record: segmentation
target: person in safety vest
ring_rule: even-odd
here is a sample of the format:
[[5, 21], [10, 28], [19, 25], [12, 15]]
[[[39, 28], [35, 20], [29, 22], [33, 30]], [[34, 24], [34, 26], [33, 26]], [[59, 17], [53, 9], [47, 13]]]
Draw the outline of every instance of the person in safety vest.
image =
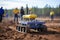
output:
[[50, 14], [51, 20], [52, 22], [54, 18], [54, 11], [51, 10]]
[[18, 18], [19, 10], [20, 9], [16, 8], [13, 10], [14, 16], [14, 23], [17, 19], [17, 24], [18, 22]]

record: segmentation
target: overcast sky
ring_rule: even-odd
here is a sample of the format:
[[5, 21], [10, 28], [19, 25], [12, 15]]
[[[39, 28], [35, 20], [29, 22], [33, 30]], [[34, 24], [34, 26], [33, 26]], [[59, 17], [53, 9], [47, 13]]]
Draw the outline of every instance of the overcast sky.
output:
[[28, 7], [37, 7], [42, 8], [47, 4], [51, 6], [52, 7], [56, 7], [60, 4], [60, 0], [0, 0], [0, 8], [2, 5], [4, 9], [8, 9], [17, 8], [15, 7], [21, 8], [22, 5], [25, 9], [27, 3], [28, 5]]

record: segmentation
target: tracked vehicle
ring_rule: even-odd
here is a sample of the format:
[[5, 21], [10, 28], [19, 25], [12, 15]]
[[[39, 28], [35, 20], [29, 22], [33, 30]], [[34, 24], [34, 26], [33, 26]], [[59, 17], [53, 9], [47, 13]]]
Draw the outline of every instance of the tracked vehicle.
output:
[[22, 19], [23, 17], [23, 19], [19, 21], [19, 23], [16, 29], [18, 30], [16, 31], [27, 33], [25, 32], [30, 32], [30, 29], [33, 29], [38, 31], [39, 32], [47, 31], [47, 28], [44, 24], [46, 23], [43, 21], [41, 21], [34, 19], [37, 18], [37, 15], [33, 14], [28, 14], [30, 15], [23, 15]]

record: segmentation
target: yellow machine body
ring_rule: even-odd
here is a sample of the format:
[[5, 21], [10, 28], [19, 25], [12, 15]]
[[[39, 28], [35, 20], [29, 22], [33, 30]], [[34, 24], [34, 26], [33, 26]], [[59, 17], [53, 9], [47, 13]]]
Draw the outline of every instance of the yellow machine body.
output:
[[35, 14], [31, 14], [27, 15], [23, 15], [23, 18], [27, 18], [30, 19], [28, 18], [32, 19], [37, 17], [37, 15]]

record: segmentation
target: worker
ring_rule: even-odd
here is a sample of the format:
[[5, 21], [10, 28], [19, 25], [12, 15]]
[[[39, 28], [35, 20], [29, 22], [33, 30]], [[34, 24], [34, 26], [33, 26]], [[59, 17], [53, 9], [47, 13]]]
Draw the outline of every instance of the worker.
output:
[[51, 10], [50, 14], [51, 20], [52, 22], [54, 18], [54, 11]]
[[0, 22], [2, 22], [3, 14], [4, 16], [4, 10], [2, 6], [0, 9]]
[[24, 10], [22, 5], [20, 12], [21, 16], [21, 20], [23, 15], [24, 15]]
[[32, 12], [32, 8], [29, 9], [29, 14], [33, 13]]
[[4, 17], [8, 18], [9, 14], [8, 16], [8, 10], [6, 8], [4, 12]]
[[6, 16], [8, 19], [8, 10], [6, 8], [5, 13], [6, 11]]
[[19, 10], [20, 9], [16, 8], [13, 10], [14, 16], [14, 23], [17, 19], [17, 24], [18, 22], [18, 18]]

